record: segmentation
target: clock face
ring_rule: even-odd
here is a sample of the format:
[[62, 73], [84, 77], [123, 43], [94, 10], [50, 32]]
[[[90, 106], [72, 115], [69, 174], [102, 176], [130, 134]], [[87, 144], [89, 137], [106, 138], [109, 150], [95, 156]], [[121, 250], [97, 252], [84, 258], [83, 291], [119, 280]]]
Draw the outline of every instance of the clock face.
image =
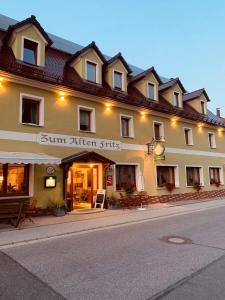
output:
[[50, 175], [55, 173], [55, 171], [54, 167], [50, 166], [49, 165], [46, 169], [48, 175], [49, 174]]
[[157, 143], [154, 148], [154, 151], [155, 155], [159, 156], [164, 154], [165, 150], [164, 144], [163, 146], [161, 143]]

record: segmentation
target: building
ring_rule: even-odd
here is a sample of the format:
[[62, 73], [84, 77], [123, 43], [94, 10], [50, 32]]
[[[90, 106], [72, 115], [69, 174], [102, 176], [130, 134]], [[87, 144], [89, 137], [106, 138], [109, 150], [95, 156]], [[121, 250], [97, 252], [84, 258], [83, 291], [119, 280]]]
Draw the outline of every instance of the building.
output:
[[145, 191], [152, 196], [189, 193], [194, 192], [201, 187], [203, 191], [211, 191], [224, 190], [225, 132], [225, 121], [208, 110], [207, 105], [210, 100], [204, 88], [188, 93], [179, 78], [166, 79], [159, 76], [153, 66], [145, 71], [129, 65], [120, 52], [111, 58], [104, 55], [93, 41], [86, 48], [47, 33], [33, 15], [20, 23], [0, 14], [0, 197], [29, 197], [37, 199], [39, 206], [45, 207], [51, 199], [72, 198], [75, 206], [84, 201], [93, 205], [93, 198], [98, 188], [106, 188], [107, 192], [129, 190]]

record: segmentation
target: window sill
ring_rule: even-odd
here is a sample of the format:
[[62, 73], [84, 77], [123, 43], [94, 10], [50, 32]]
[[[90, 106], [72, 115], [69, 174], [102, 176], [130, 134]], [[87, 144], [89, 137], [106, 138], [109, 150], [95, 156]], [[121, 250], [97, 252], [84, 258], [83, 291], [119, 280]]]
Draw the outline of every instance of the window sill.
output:
[[97, 132], [95, 131], [89, 131], [83, 130], [79, 130], [79, 132], [83, 133], [87, 133], [94, 134]]
[[[166, 187], [158, 187], [155, 189], [160, 190], [167, 190]], [[181, 187], [180, 186], [177, 186], [173, 189], [177, 189]]]
[[[193, 188], [194, 190], [194, 186], [186, 186], [186, 188]], [[201, 185], [200, 187], [203, 188], [201, 187], [205, 187], [205, 185]]]
[[39, 127], [44, 127], [44, 125], [40, 125], [29, 123], [19, 123], [22, 125], [26, 126]]
[[132, 136], [120, 136], [123, 138], [130, 139], [134, 139], [134, 137]]
[[215, 149], [217, 148], [215, 147], [210, 147], [210, 149], [214, 150]]
[[194, 146], [194, 144], [184, 144], [187, 146]]

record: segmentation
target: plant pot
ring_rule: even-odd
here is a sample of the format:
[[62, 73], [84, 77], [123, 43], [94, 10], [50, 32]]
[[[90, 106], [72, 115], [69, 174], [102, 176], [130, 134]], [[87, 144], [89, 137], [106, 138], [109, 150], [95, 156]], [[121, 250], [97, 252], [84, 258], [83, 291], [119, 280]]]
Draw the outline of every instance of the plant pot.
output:
[[55, 208], [53, 211], [53, 215], [57, 217], [60, 217], [65, 216], [65, 209], [63, 208]]

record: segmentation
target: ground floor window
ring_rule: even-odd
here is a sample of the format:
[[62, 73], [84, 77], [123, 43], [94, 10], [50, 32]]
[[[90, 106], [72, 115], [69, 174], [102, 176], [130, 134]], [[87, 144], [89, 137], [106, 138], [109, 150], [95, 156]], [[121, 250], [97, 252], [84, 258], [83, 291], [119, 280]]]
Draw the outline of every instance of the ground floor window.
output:
[[129, 191], [133, 192], [132, 191], [136, 190], [136, 166], [134, 165], [116, 165], [116, 189], [117, 191], [124, 190], [129, 192]]
[[175, 188], [175, 167], [173, 166], [157, 166], [157, 186], [159, 187], [163, 187], [167, 185], [168, 184], [174, 185]]
[[210, 183], [211, 185], [214, 184], [221, 184], [220, 173], [220, 168], [212, 167], [209, 168]]
[[18, 164], [0, 164], [0, 196], [11, 196], [28, 195], [29, 191], [29, 167], [28, 165]]
[[201, 169], [200, 167], [186, 167], [186, 174], [187, 186], [201, 185], [200, 174], [201, 175], [200, 173]]

